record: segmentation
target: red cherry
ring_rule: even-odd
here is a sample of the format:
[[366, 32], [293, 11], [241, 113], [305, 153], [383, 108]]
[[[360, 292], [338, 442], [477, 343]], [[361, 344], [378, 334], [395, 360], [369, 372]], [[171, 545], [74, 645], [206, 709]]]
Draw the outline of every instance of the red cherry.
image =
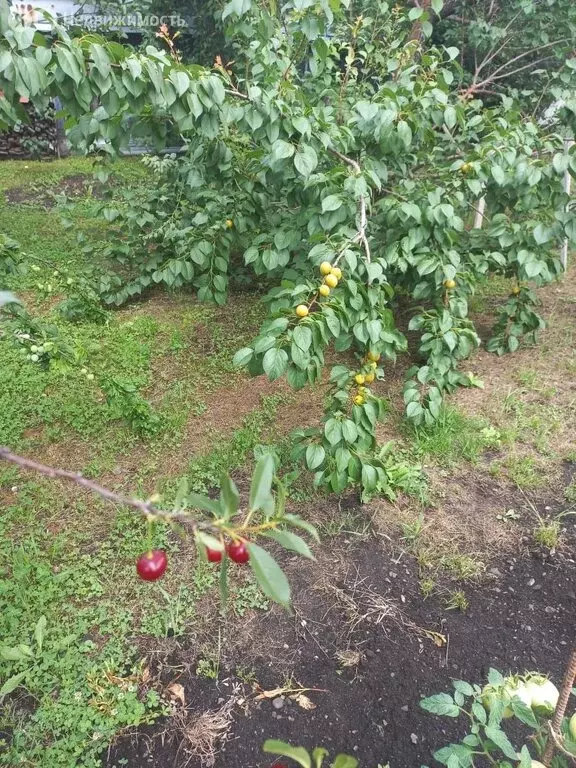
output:
[[165, 572], [168, 564], [166, 552], [162, 550], [154, 550], [143, 554], [139, 557], [136, 563], [137, 572], [140, 578], [147, 581], [154, 581], [160, 578]]
[[222, 559], [222, 551], [218, 550], [211, 549], [208, 547], [206, 547], [206, 553], [208, 561], [212, 563], [219, 563]]
[[227, 552], [230, 559], [237, 563], [242, 564], [248, 562], [250, 555], [248, 550], [244, 541], [237, 541], [227, 544]]

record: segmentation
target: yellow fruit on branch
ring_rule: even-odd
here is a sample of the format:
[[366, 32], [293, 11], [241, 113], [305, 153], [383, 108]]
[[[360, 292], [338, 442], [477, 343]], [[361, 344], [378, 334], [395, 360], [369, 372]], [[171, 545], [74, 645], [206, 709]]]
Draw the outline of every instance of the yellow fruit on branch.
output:
[[328, 274], [325, 278], [325, 284], [331, 288], [335, 288], [338, 284], [338, 279], [335, 275], [331, 274]]
[[370, 361], [368, 364], [368, 365], [371, 369], [376, 370], [377, 366], [377, 362], [375, 361]]
[[234, 225], [233, 220], [229, 219], [227, 219], [226, 222], [226, 228], [229, 229], [233, 227]]
[[515, 295], [519, 295], [521, 291], [520, 287], [518, 286], [514, 286], [512, 289], [512, 294]]
[[309, 309], [307, 305], [301, 304], [296, 307], [296, 315], [301, 318], [302, 318], [306, 317], [309, 313]]
[[449, 290], [453, 290], [456, 286], [456, 282], [452, 279], [448, 279], [444, 281], [444, 287]]
[[461, 167], [461, 172], [465, 174], [469, 173], [472, 169], [472, 164], [468, 162], [465, 162]]
[[340, 268], [338, 267], [332, 267], [331, 272], [332, 276], [333, 274], [339, 281], [342, 277], [342, 272]]
[[354, 378], [355, 382], [359, 385], [363, 385], [365, 383], [366, 379], [364, 375], [362, 374], [356, 374]]
[[319, 291], [320, 295], [325, 297], [329, 295], [330, 293], [330, 287], [324, 284], [319, 287]]
[[374, 372], [370, 372], [365, 375], [365, 379], [366, 383], [371, 383], [373, 382], [375, 378], [375, 374]]
[[364, 398], [363, 396], [359, 394], [354, 397], [354, 403], [357, 405], [363, 405], [364, 403]]
[[322, 262], [319, 269], [320, 269], [320, 273], [324, 276], [330, 275], [332, 270], [332, 266], [329, 261], [326, 261]]
[[375, 362], [379, 361], [381, 354], [377, 352], [369, 351], [367, 355], [367, 359], [370, 361]]

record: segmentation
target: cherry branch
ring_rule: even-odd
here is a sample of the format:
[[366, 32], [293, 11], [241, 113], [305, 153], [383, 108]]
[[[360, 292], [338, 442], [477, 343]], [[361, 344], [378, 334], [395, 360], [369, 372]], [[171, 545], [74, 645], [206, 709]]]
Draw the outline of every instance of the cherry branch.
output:
[[193, 530], [202, 529], [215, 530], [215, 526], [197, 521], [184, 513], [161, 510], [154, 506], [152, 500], [147, 501], [125, 496], [117, 493], [88, 479], [81, 474], [66, 470], [55, 468], [15, 454], [6, 447], [0, 446], [0, 459], [12, 463], [23, 469], [36, 472], [52, 479], [63, 479], [85, 488], [111, 502], [133, 508], [145, 517], [158, 517], [168, 520], [179, 520], [184, 521], [191, 526]]

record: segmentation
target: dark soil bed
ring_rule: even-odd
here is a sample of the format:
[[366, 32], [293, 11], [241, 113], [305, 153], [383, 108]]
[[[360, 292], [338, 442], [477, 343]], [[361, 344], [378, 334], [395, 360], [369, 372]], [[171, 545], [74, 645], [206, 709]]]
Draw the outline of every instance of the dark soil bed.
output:
[[[464, 734], [465, 722], [425, 714], [417, 705], [422, 696], [450, 689], [452, 678], [482, 683], [491, 665], [503, 672], [537, 670], [548, 674], [558, 685], [576, 634], [576, 525], [568, 516], [563, 548], [552, 556], [531, 550], [501, 560], [489, 570], [481, 585], [465, 587], [470, 606], [466, 613], [447, 610], [438, 599], [421, 597], [417, 562], [393, 543], [376, 538], [336, 540], [333, 550], [325, 541], [318, 562], [301, 567], [301, 561], [285, 563], [294, 589], [294, 615], [274, 610], [238, 624], [223, 625], [223, 650], [218, 683], [194, 675], [197, 650], [173, 642], [161, 678], [166, 685], [175, 680], [184, 687], [188, 723], [193, 724], [202, 712], [218, 710], [234, 697], [233, 718], [228, 738], [218, 744], [216, 758], [200, 760], [192, 754], [198, 736], [174, 717], [121, 739], [109, 752], [107, 765], [155, 768], [207, 766], [245, 768], [263, 768], [275, 762], [260, 751], [265, 738], [277, 738], [308, 747], [323, 745], [334, 755], [339, 750], [359, 757], [362, 768], [390, 764], [391, 768], [412, 768], [433, 763], [431, 752]], [[289, 679], [293, 688], [304, 688], [315, 709], [304, 709], [288, 697], [256, 698], [260, 692], [283, 687]], [[352, 651], [361, 662], [346, 668], [335, 654]], [[246, 669], [254, 669], [256, 685], [246, 680]], [[435, 632], [446, 638], [440, 646]]]
[[95, 181], [89, 176], [77, 174], [62, 179], [56, 187], [41, 187], [31, 188], [27, 186], [15, 186], [4, 193], [7, 202], [12, 205], [18, 205], [27, 204], [48, 209], [56, 205], [56, 195], [62, 194], [70, 198], [85, 197], [91, 187], [93, 197], [99, 198], [103, 197], [103, 188], [101, 184]]

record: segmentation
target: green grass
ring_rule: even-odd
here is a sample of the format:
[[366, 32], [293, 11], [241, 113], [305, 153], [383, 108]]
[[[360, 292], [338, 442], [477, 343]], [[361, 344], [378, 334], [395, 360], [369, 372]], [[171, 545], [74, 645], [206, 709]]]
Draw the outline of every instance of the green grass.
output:
[[[94, 498], [48, 480], [32, 480], [9, 465], [0, 468], [0, 616], [0, 644], [6, 647], [30, 644], [32, 656], [0, 660], [0, 681], [21, 674], [18, 688], [2, 702], [0, 729], [11, 735], [0, 747], [0, 765], [73, 766], [96, 768], [101, 753], [120, 731], [156, 719], [166, 708], [152, 682], [147, 682], [138, 639], [185, 635], [197, 621], [213, 621], [218, 608], [218, 570], [199, 560], [190, 544], [157, 524], [152, 545], [167, 548], [171, 565], [161, 584], [148, 584], [137, 580], [133, 561], [148, 545], [144, 521]], [[24, 321], [4, 325], [8, 332], [0, 338], [0, 443], [30, 456], [49, 449], [59, 465], [79, 467], [93, 479], [134, 455], [140, 457], [129, 478], [118, 476], [117, 482], [130, 484], [129, 492], [140, 493], [158, 461], [176, 458], [189, 421], [206, 412], [208, 399], [241, 379], [231, 364], [234, 351], [252, 336], [265, 310], [253, 297], [237, 297], [229, 308], [203, 305], [188, 297], [162, 298], [105, 314], [100, 322], [68, 322], [57, 307], [93, 270], [75, 239], [79, 227], [98, 239], [102, 228], [91, 221], [92, 198], [74, 199], [70, 213], [73, 228], [63, 227], [58, 209], [40, 209], [28, 200], [21, 206], [0, 202], [0, 230], [19, 241], [27, 255], [27, 274], [4, 277], [22, 297], [34, 328], [31, 341], [23, 342], [14, 333]], [[252, 464], [254, 448], [260, 443], [277, 441], [274, 425], [277, 408], [288, 400], [287, 395], [268, 396], [228, 434], [225, 423], [206, 455], [180, 459], [193, 489], [208, 490], [219, 483], [222, 472]], [[89, 173], [90, 161], [80, 157], [53, 163], [0, 164], [0, 189], [27, 186], [32, 196], [55, 190], [62, 177]], [[235, 616], [269, 608], [269, 602], [249, 576], [232, 573], [229, 604]], [[49, 366], [26, 359], [32, 344], [40, 345], [54, 339]], [[120, 183], [142, 178], [142, 167], [132, 162], [120, 163]], [[171, 497], [176, 480], [154, 474], [153, 481]], [[40, 650], [33, 632], [42, 616], [46, 617], [45, 636]]]
[[[0, 162], [0, 189], [4, 191], [18, 187], [24, 187], [29, 190], [41, 189], [56, 187], [61, 180], [71, 176], [84, 175], [90, 180], [95, 166], [93, 157], [70, 156], [66, 158], [48, 161], [44, 160], [11, 160]], [[136, 158], [124, 158], [116, 161], [113, 167], [113, 173], [121, 182], [137, 182], [148, 173], [143, 165]]]
[[489, 424], [488, 420], [467, 416], [452, 407], [444, 407], [436, 423], [429, 427], [405, 427], [406, 432], [411, 441], [413, 452], [420, 456], [424, 455], [432, 457], [442, 463], [450, 465], [465, 459], [474, 463], [487, 448], [498, 447], [500, 436]]

